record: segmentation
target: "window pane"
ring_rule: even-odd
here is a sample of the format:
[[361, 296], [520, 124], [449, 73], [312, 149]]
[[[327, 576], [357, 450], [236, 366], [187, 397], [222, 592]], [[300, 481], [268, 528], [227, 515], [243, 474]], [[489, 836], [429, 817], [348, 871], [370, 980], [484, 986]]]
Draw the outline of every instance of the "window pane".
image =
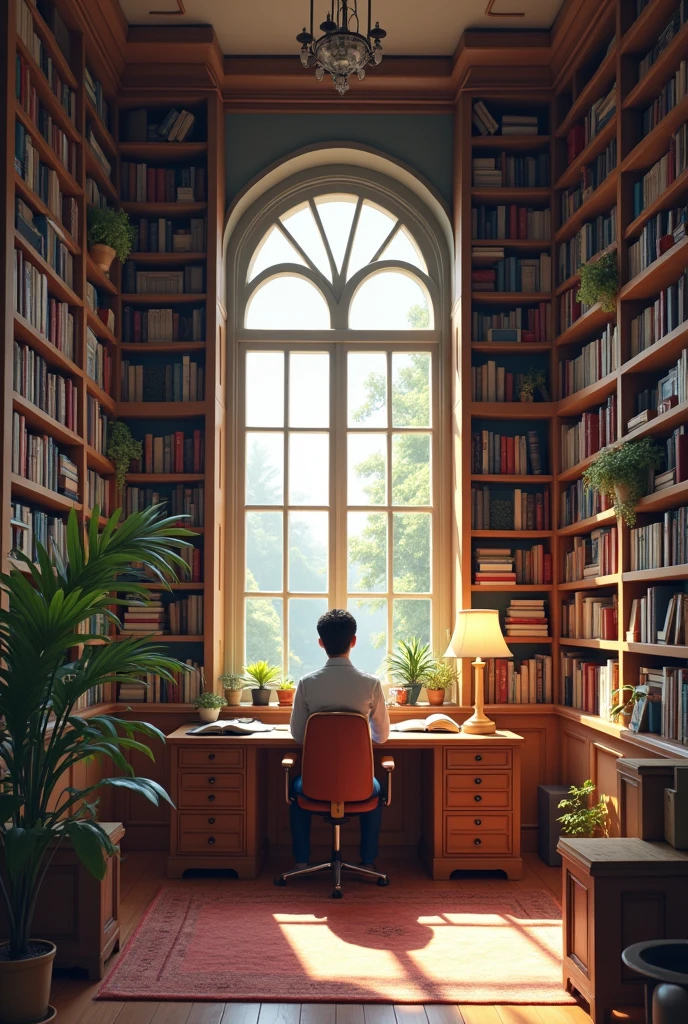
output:
[[248, 352], [246, 358], [246, 391], [245, 395], [247, 427], [282, 427], [284, 423], [284, 354], [280, 352]]
[[348, 517], [348, 592], [381, 593], [387, 589], [387, 513], [349, 512]]
[[281, 598], [247, 598], [245, 602], [245, 638], [244, 645], [245, 655], [244, 664], [257, 660], [266, 660], [273, 664], [282, 665], [283, 639], [283, 602]]
[[393, 601], [393, 643], [403, 640], [408, 640], [413, 637], [419, 637], [423, 643], [431, 643], [431, 604], [430, 600], [421, 599], [417, 600], [401, 599]]
[[430, 505], [430, 434], [394, 434], [392, 438], [392, 505]]
[[267, 233], [257, 249], [248, 273], [248, 281], [252, 280], [269, 267], [284, 263], [291, 263], [303, 266], [307, 265], [296, 249], [285, 237], [280, 229], [273, 226]]
[[408, 330], [432, 327], [432, 317], [426, 293], [415, 277], [400, 270], [380, 270], [364, 280], [353, 297], [349, 314], [349, 325], [350, 329]]
[[330, 329], [330, 315], [328, 306], [321, 292], [306, 278], [293, 275], [283, 275], [270, 279], [256, 289], [248, 303], [245, 318], [245, 326], [249, 329], [275, 330], [300, 329]]
[[415, 242], [405, 228], [401, 227], [380, 255], [379, 260], [397, 260], [409, 263], [427, 273], [427, 268], [424, 260]]
[[284, 487], [284, 438], [282, 433], [264, 433], [246, 432], [246, 505], [279, 505], [283, 503]]
[[394, 427], [429, 427], [431, 423], [431, 358], [430, 353], [394, 353], [392, 357], [392, 422]]
[[354, 506], [386, 504], [387, 478], [387, 434], [367, 433], [348, 433], [348, 504]]
[[359, 670], [382, 677], [386, 675], [385, 661], [387, 652], [387, 599], [354, 599], [349, 601], [348, 609], [357, 620], [357, 642], [351, 658]]
[[327, 599], [323, 598], [289, 599], [289, 615], [288, 672], [296, 680], [322, 667], [326, 658], [325, 652], [319, 647], [316, 625], [319, 617], [327, 611]]
[[430, 593], [430, 578], [431, 518], [429, 513], [393, 513], [393, 590], [398, 593]]
[[319, 230], [309, 206], [305, 206], [295, 212], [288, 213], [280, 218], [285, 227], [317, 268], [328, 280], [332, 280], [331, 268], [324, 244]]
[[291, 427], [329, 427], [330, 360], [328, 353], [295, 353], [290, 356], [289, 373], [289, 422]]
[[329, 504], [329, 435], [325, 433], [291, 433], [289, 437], [289, 503], [293, 505], [315, 505], [325, 506]]
[[357, 271], [368, 264], [391, 231], [397, 220], [393, 216], [373, 206], [369, 202], [364, 202], [360, 214], [348, 266], [347, 278], [351, 278]]
[[322, 196], [315, 200], [316, 205], [336, 266], [340, 271], [346, 250], [355, 212], [357, 200], [356, 196], [341, 195], [343, 196]]
[[328, 581], [328, 540], [329, 514], [325, 512], [309, 512], [290, 513], [288, 522], [289, 532], [289, 580], [288, 589], [293, 592], [326, 593]]
[[246, 517], [246, 591], [282, 591], [282, 569], [283, 535], [282, 528], [283, 514], [279, 512], [247, 512]]
[[347, 365], [348, 411], [348, 426], [353, 427], [387, 427], [387, 359], [384, 353], [349, 353]]

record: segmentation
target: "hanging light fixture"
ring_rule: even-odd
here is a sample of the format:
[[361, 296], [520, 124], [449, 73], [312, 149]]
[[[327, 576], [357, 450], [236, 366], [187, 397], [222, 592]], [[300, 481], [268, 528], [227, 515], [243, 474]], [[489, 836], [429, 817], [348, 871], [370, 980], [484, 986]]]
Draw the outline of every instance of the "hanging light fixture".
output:
[[349, 89], [348, 78], [355, 73], [360, 81], [364, 79], [366, 65], [378, 65], [382, 59], [382, 41], [387, 35], [377, 22], [371, 28], [371, 8], [372, 0], [368, 0], [368, 25], [366, 34], [361, 34], [356, 0], [334, 0], [334, 8], [320, 26], [321, 36], [316, 39], [314, 33], [313, 0], [310, 0], [310, 32], [305, 28], [296, 38], [301, 45], [300, 58], [304, 68], [315, 67], [315, 76], [321, 82], [326, 72], [330, 73], [339, 94], [343, 95]]

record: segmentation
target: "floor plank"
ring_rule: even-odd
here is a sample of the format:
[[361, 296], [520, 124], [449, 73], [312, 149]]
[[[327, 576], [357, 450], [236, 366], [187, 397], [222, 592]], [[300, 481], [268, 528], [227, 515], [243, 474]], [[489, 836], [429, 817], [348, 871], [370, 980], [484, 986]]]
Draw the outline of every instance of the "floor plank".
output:
[[389, 1004], [363, 1004], [365, 1024], [396, 1024], [396, 1018], [393, 1007]]
[[[257, 1003], [226, 1003], [221, 1024], [257, 1024], [261, 1009], [261, 1004]], [[298, 1015], [295, 1020], [295, 1024], [298, 1024]]]
[[160, 1004], [154, 1001], [126, 1001], [120, 1013], [117, 1018], [117, 1024], [151, 1024], [153, 1018]]
[[[365, 1024], [363, 1004], [336, 1004], [336, 1024]], [[307, 1003], [302, 1006], [301, 1024], [304, 1024], [304, 1013], [309, 1007]], [[318, 1024], [321, 1024], [319, 1017]]]
[[335, 1004], [317, 1003], [302, 1004], [301, 1009], [300, 1024], [335, 1024], [336, 1020], [336, 1008]]
[[[538, 1006], [538, 1011], [543, 1024], [589, 1024], [590, 1019], [587, 1013], [579, 1006]], [[630, 1021], [624, 1023], [630, 1024]]]
[[501, 1024], [501, 1020], [495, 1006], [484, 1006], [459, 1004], [459, 1009], [464, 1019], [465, 1024]]
[[428, 1019], [423, 1005], [407, 1005], [395, 1004], [394, 1008], [397, 1024], [427, 1024]]
[[191, 1011], [186, 1024], [221, 1024], [222, 1019], [225, 1008], [225, 1003], [193, 1003]]
[[537, 1007], [518, 1006], [498, 1006], [497, 1011], [503, 1024], [542, 1024], [542, 1018], [539, 1013]]
[[[299, 1024], [301, 1005], [297, 1003], [273, 1003], [269, 1004], [261, 1004], [259, 1018], [258, 1017], [259, 1024]], [[230, 1019], [230, 1024], [234, 1024], [234, 1021]], [[227, 1024], [224, 1019], [222, 1024]]]
[[191, 1002], [161, 1002], [153, 1017], [151, 1024], [187, 1024], [188, 1019], [193, 1005]]
[[463, 1017], [457, 1005], [443, 1004], [430, 1004], [425, 1006], [425, 1009], [429, 1024], [464, 1024]]

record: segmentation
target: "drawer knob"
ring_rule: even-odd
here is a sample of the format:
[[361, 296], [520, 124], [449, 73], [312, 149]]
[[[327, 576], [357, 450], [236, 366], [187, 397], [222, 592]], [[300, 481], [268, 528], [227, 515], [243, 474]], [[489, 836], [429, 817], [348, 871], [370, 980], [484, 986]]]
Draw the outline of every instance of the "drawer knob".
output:
[[215, 824], [216, 819], [214, 817], [210, 817], [208, 820], [208, 824], [212, 825]]
[[215, 837], [211, 836], [212, 837], [209, 837], [207, 841], [209, 845], [213, 845], [215, 842]]
[[475, 818], [474, 823], [477, 826], [481, 826], [482, 824], [482, 820], [480, 819], [476, 819]]
[[208, 756], [208, 760], [211, 761], [215, 760], [216, 755], [214, 753], [210, 753]]
[[482, 778], [478, 777], [477, 776], [474, 780], [474, 782], [476, 785], [480, 785], [482, 782]]
[[210, 794], [209, 796], [208, 794], [208, 801], [212, 802], [215, 800], [215, 796], [214, 794]]
[[215, 777], [212, 776], [208, 778], [208, 783], [212, 785], [213, 783], [214, 785], [216, 781]]
[[474, 796], [474, 801], [477, 802], [481, 802], [482, 798], [480, 794]]
[[476, 756], [475, 754], [475, 761], [479, 762], [482, 761], [482, 756], [481, 754], [477, 754]]
[[481, 845], [482, 841], [480, 838], [475, 838], [474, 841], [474, 845], [479, 846]]

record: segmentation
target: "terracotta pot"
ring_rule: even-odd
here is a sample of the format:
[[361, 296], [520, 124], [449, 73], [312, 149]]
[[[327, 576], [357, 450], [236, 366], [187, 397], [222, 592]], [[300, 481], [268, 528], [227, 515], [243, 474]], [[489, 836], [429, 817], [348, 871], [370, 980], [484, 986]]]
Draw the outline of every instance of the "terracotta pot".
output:
[[254, 706], [268, 706], [270, 702], [271, 689], [267, 688], [255, 688], [251, 690], [252, 700]]
[[619, 723], [625, 728], [630, 728], [630, 724], [632, 719], [632, 711], [630, 712], [620, 712], [618, 717]]
[[242, 690], [235, 690], [227, 689], [223, 692], [229, 706], [238, 706], [241, 702]]
[[211, 723], [218, 720], [220, 712], [220, 708], [206, 708], [200, 707], [198, 710], [200, 720], [205, 723]]
[[530, 403], [534, 402], [534, 394], [530, 393], [520, 393], [520, 401], [523, 403]]
[[[47, 940], [32, 940], [32, 945], [38, 945], [45, 948], [45, 953], [39, 956], [18, 960], [5, 960], [0, 958], [0, 1021], [4, 1024], [27, 1024], [31, 1022], [54, 1019], [56, 1014], [53, 1008], [49, 1007], [49, 1000], [53, 962], [56, 952], [56, 946]], [[2, 942], [0, 950], [9, 944]], [[52, 1017], [48, 1016], [49, 1010], [53, 1011]]]
[[89, 254], [93, 261], [104, 274], [109, 274], [112, 263], [116, 256], [116, 250], [111, 247], [101, 243], [96, 243], [90, 247]]
[[278, 702], [280, 706], [292, 706], [294, 701], [295, 689], [287, 690], [277, 690], [277, 691]]
[[626, 484], [619, 484], [614, 487], [618, 503], [623, 504], [627, 502], [629, 498], [630, 492], [629, 486]]
[[443, 705], [446, 691], [443, 689], [427, 689], [426, 691], [429, 704], [432, 705]]
[[401, 687], [390, 689], [390, 695], [394, 700], [397, 705], [406, 705], [408, 702], [408, 695], [406, 690]]

